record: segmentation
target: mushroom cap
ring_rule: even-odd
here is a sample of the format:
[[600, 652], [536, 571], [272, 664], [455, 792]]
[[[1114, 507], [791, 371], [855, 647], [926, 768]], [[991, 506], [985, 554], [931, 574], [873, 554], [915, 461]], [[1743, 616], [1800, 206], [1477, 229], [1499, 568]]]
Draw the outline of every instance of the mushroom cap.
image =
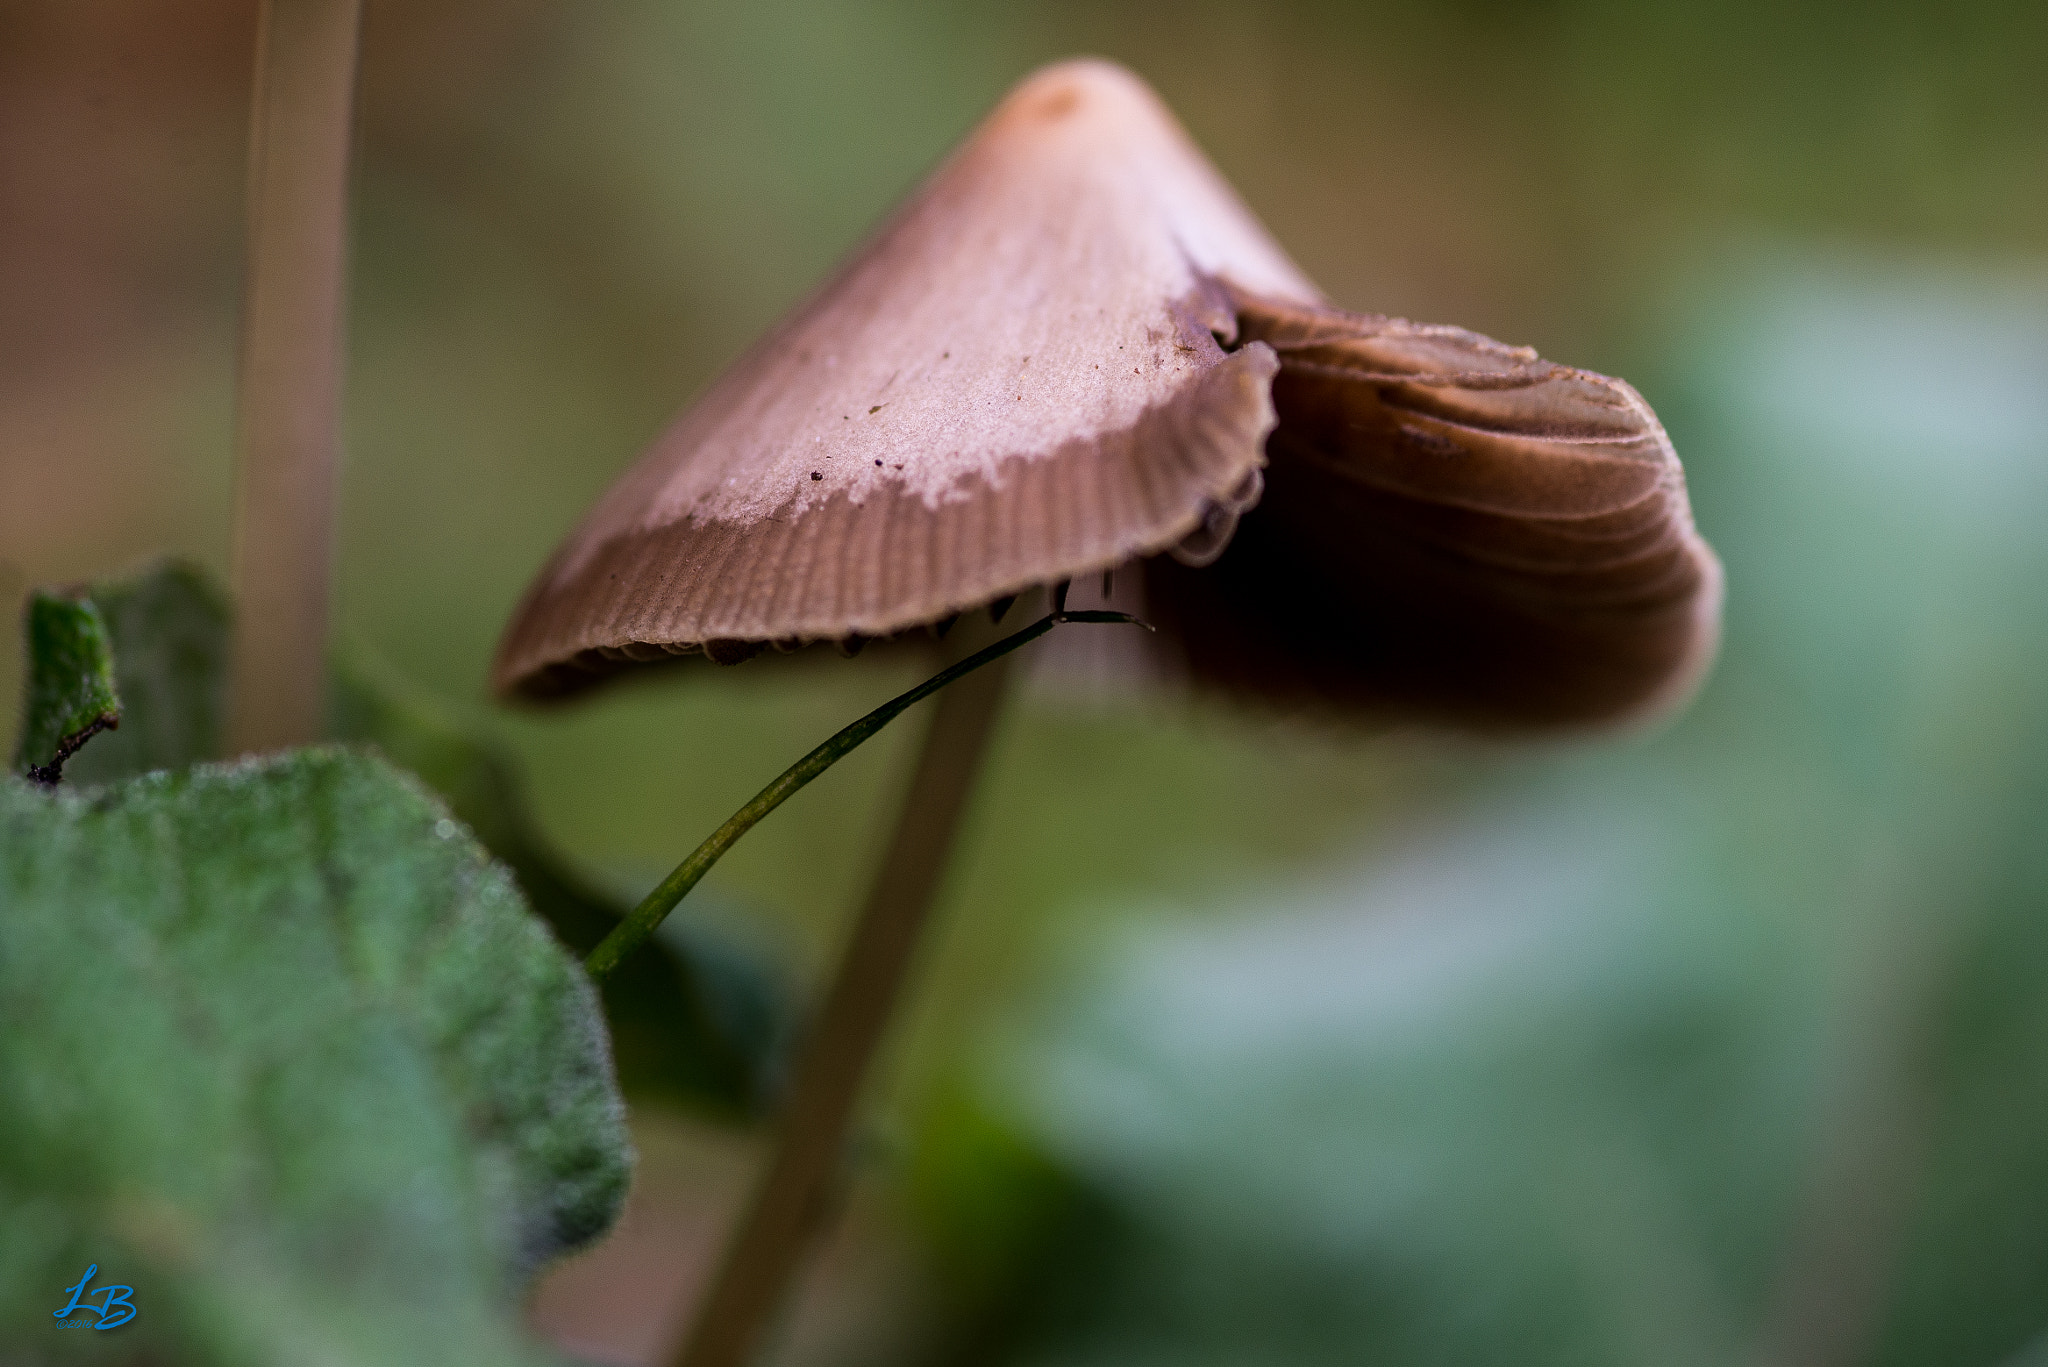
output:
[[1026, 79], [830, 282], [724, 375], [596, 506], [537, 580], [502, 644], [494, 676], [499, 688], [544, 694], [578, 686], [624, 661], [763, 643], [889, 635], [1037, 585], [1145, 556], [1184, 541], [1255, 478], [1271, 418], [1272, 355], [1263, 347], [1225, 353], [1236, 323], [1221, 279], [1307, 302], [1318, 297], [1141, 81], [1109, 63], [1077, 60]]
[[[1146, 561], [1145, 584], [1195, 672], [1257, 694], [1483, 724], [1592, 720], [1657, 701], [1711, 653], [1719, 572], [1692, 528], [1677, 460], [1654, 416], [1628, 386], [1463, 332], [1330, 309], [1141, 81], [1116, 65], [1087, 59], [1053, 65], [1024, 80], [827, 284], [732, 367], [593, 508], [528, 591], [501, 644], [493, 675], [499, 690], [539, 699], [574, 692], [635, 663], [695, 654], [736, 661], [766, 646], [891, 636], [1044, 584]], [[1490, 672], [1486, 682], [1446, 677], [1467, 666]]]
[[1161, 560], [1146, 565], [1147, 613], [1171, 631], [1195, 674], [1264, 699], [1489, 730], [1567, 727], [1664, 714], [1687, 699], [1703, 676], [1717, 645], [1722, 581], [1718, 559], [1694, 529], [1681, 466], [1653, 410], [1626, 382], [1554, 363], [1466, 330], [1236, 293], [1242, 337], [1272, 346], [1280, 361], [1264, 494], [1218, 560], [1198, 572]]

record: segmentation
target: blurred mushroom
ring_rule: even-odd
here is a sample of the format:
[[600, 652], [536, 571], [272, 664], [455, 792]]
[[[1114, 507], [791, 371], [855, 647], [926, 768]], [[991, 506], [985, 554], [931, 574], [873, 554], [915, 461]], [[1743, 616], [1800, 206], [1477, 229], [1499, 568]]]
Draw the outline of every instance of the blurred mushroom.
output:
[[[597, 505], [528, 592], [500, 648], [493, 681], [506, 694], [559, 697], [638, 664], [697, 654], [728, 663], [775, 646], [896, 636], [1036, 588], [1141, 562], [1150, 604], [1195, 672], [1245, 692], [1376, 716], [1494, 727], [1596, 722], [1676, 699], [1712, 651], [1719, 569], [1693, 529], [1678, 463], [1654, 415], [1630, 387], [1464, 332], [1331, 309], [1138, 79], [1107, 63], [1079, 60], [1028, 77], [842, 270], [726, 374]], [[779, 1297], [839, 1156], [846, 1118], [932, 892], [996, 706], [998, 682], [983, 673], [944, 694], [900, 827], [795, 1075], [780, 1148], [684, 1352], [693, 1367], [745, 1362]]]
[[1273, 346], [1280, 359], [1265, 495], [1215, 565], [1195, 573], [1169, 559], [1146, 565], [1147, 611], [1173, 632], [1196, 674], [1265, 698], [1492, 730], [1590, 724], [1664, 710], [1681, 703], [1702, 675], [1717, 637], [1721, 570], [1693, 526], [1679, 462], [1654, 412], [1626, 382], [1562, 366], [1470, 332], [1232, 291], [1243, 338]]

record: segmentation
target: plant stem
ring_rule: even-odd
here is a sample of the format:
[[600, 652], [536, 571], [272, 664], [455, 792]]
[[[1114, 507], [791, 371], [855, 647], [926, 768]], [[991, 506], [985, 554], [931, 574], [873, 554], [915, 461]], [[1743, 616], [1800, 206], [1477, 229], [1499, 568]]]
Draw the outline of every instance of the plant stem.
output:
[[960, 815], [983, 756], [1004, 692], [1006, 666], [998, 665], [945, 694], [928, 732], [893, 838], [822, 1009], [810, 1025], [779, 1127], [776, 1147], [676, 1361], [683, 1367], [744, 1367], [752, 1360], [822, 1219], [860, 1087], [884, 1030], [948, 860]]
[[664, 918], [738, 839], [785, 800], [874, 735], [909, 707], [1067, 622], [1143, 624], [1122, 612], [1087, 611], [1050, 614], [956, 663], [847, 726], [799, 760], [729, 818], [648, 895], [587, 957], [585, 968], [593, 978], [601, 979], [651, 936]]
[[262, 0], [251, 116], [245, 287], [237, 398], [235, 598], [238, 619], [233, 648], [229, 753], [266, 750], [317, 739], [324, 727], [324, 685], [336, 456], [338, 444], [348, 163], [362, 0]]

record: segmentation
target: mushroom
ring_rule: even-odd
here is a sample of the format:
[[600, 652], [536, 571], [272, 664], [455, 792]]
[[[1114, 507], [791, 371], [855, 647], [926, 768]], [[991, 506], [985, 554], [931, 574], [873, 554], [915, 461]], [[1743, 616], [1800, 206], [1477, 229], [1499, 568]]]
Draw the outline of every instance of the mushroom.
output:
[[[1164, 642], [1197, 675], [1246, 694], [1388, 720], [1419, 719], [1485, 729], [1585, 725], [1673, 706], [1699, 676], [1715, 641], [1720, 571], [1692, 524], [1679, 465], [1658, 420], [1631, 387], [1465, 331], [1334, 309], [1273, 241], [1141, 80], [1104, 61], [1073, 61], [1028, 77], [827, 284], [750, 351], [599, 502], [532, 586], [502, 641], [493, 676], [501, 692], [540, 700], [574, 693], [618, 671], [689, 655], [736, 663], [764, 649], [902, 636], [1038, 588], [1135, 564]], [[779, 1148], [684, 1352], [693, 1367], [745, 1362], [788, 1279], [934, 887], [1001, 690], [989, 671], [943, 694], [898, 832], [796, 1069]]]

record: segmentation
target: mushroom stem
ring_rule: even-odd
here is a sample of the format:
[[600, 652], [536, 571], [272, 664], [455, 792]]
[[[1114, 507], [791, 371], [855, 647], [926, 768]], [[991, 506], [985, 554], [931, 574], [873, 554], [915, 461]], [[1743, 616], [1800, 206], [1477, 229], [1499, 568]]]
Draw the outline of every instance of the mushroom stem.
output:
[[1008, 678], [1005, 661], [944, 694], [928, 731], [892, 840], [824, 1003], [809, 1026], [777, 1132], [776, 1146], [675, 1361], [682, 1367], [744, 1367], [753, 1360], [813, 1237], [823, 1223], [859, 1090], [886, 1026], [946, 866], [961, 815], [997, 718]]
[[[944, 669], [916, 687], [888, 701], [835, 734], [791, 766], [726, 821], [641, 901], [589, 955], [584, 966], [592, 978], [601, 979], [651, 936], [668, 914], [737, 840], [774, 809], [917, 702], [996, 661], [1063, 623], [1110, 623], [1146, 625], [1129, 615], [1111, 611], [1054, 612]], [[936, 722], [928, 746], [937, 738], [939, 727]]]
[[238, 613], [231, 676], [230, 752], [262, 750], [313, 740], [321, 734], [340, 386], [348, 162], [362, 0], [262, 0], [251, 113], [245, 288], [237, 395], [235, 597]]

